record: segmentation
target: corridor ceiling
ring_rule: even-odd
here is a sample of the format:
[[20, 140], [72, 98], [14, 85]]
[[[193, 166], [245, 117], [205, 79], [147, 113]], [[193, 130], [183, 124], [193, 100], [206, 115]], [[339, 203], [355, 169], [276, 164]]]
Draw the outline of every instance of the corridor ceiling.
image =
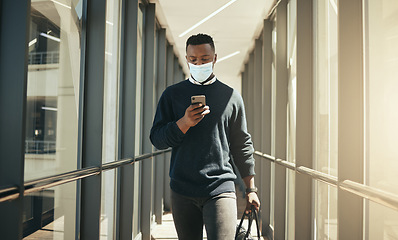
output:
[[[235, 1], [227, 0], [154, 0], [149, 2], [157, 4], [157, 14], [159, 22], [162, 27], [167, 29], [167, 36], [169, 41], [175, 45], [175, 50], [184, 66], [184, 72], [189, 73], [185, 58], [185, 47], [186, 39], [193, 34], [202, 33], [206, 33], [212, 36], [215, 42], [216, 52], [218, 56], [218, 60], [231, 54], [237, 54], [229, 58], [220, 62], [216, 63], [214, 71], [217, 77], [223, 82], [239, 91], [241, 88], [240, 79], [240, 74], [245, 60], [248, 56], [248, 51], [252, 49], [254, 45], [254, 41], [259, 35], [262, 29], [263, 21], [267, 16], [275, 1], [273, 0], [237, 0]], [[228, 3], [230, 4], [217, 14], [196, 28], [181, 37], [178, 36]]]

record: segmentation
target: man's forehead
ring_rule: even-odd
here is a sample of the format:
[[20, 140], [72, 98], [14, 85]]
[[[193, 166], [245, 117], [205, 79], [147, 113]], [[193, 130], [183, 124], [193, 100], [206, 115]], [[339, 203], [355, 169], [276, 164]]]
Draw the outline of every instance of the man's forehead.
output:
[[187, 50], [188, 51], [209, 51], [213, 52], [213, 50], [210, 44], [208, 43], [203, 43], [205, 44], [193, 45], [188, 45]]
[[190, 53], [190, 55], [188, 52], [187, 56], [190, 57], [206, 57], [214, 55], [212, 54], [204, 54], [198, 55], [194, 53]]
[[214, 51], [212, 50], [210, 46], [208, 47], [210, 48], [196, 47], [201, 45], [191, 45], [193, 46], [192, 48], [188, 47], [186, 55], [190, 58], [207, 57], [211, 57], [215, 55]]

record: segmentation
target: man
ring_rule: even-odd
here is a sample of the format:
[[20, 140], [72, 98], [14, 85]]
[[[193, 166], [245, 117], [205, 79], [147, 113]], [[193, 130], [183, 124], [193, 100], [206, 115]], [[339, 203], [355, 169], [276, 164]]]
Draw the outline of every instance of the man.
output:
[[[260, 204], [254, 182], [254, 167], [253, 148], [251, 138], [247, 131], [243, 100], [238, 93], [218, 80], [212, 72], [217, 59], [213, 40], [210, 36], [203, 34], [198, 34], [190, 37], [186, 44], [186, 58], [191, 74], [188, 80], [183, 81], [167, 88], [163, 93], [159, 101], [150, 136], [151, 141], [156, 148], [161, 149], [172, 147], [172, 153], [170, 169], [172, 196], [172, 210], [175, 225], [179, 240], [187, 240], [202, 239], [203, 225], [205, 225], [208, 240], [233, 240], [235, 234], [237, 218], [236, 199], [234, 181], [236, 177], [232, 164], [232, 160], [237, 167], [246, 185], [247, 212], [253, 204], [258, 211]], [[207, 105], [191, 103], [191, 96], [205, 95]]]

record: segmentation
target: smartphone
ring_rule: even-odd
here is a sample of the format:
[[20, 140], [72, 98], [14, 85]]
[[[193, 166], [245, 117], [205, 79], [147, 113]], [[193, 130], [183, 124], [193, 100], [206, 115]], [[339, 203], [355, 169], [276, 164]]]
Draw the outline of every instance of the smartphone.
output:
[[206, 99], [205, 95], [195, 95], [197, 96], [192, 96], [191, 99], [191, 103], [192, 105], [200, 103], [203, 105], [201, 106], [205, 106], [206, 104]]

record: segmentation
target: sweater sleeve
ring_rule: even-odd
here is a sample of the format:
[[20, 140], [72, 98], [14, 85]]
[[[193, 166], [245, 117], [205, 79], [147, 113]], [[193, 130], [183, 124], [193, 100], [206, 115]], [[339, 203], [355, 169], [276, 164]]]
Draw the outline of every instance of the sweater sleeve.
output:
[[165, 91], [161, 97], [159, 101], [150, 134], [150, 139], [153, 145], [158, 149], [165, 149], [169, 147], [175, 147], [180, 145], [183, 139], [184, 134], [179, 128], [176, 123], [177, 120], [173, 118], [173, 111], [171, 103]]
[[248, 133], [244, 105], [242, 99], [239, 94], [239, 100], [233, 111], [230, 126], [230, 149], [234, 162], [243, 178], [251, 175], [255, 175], [254, 167], [255, 163], [253, 156], [254, 149], [250, 134]]

